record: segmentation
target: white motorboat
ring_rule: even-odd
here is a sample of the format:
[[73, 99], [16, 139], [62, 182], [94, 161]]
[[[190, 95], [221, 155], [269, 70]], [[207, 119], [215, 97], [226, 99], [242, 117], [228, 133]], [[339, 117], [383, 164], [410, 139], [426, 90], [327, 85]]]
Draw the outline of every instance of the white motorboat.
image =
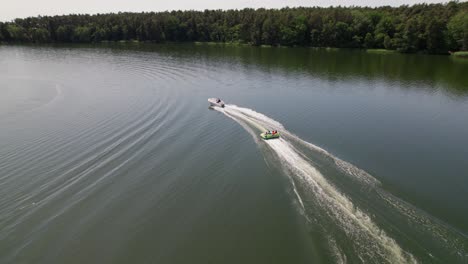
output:
[[210, 104], [210, 106], [215, 107], [213, 106], [223, 107], [221, 108], [225, 107], [225, 102], [218, 98], [209, 98], [208, 101]]

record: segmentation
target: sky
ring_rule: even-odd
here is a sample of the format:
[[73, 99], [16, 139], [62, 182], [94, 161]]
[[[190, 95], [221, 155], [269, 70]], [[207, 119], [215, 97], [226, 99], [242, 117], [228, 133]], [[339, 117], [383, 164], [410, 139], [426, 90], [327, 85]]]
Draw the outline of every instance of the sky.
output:
[[136, 12], [147, 11], [184, 10], [225, 9], [241, 9], [246, 7], [257, 8], [263, 7], [268, 8], [279, 8], [289, 6], [337, 6], [335, 5], [349, 6], [353, 5], [360, 6], [379, 6], [386, 5], [397, 6], [405, 4], [426, 3], [434, 3], [447, 2], [448, 0], [443, 1], [433, 0], [12, 0], [0, 0], [0, 21], [9, 21], [15, 18], [23, 18], [31, 16], [46, 15], [58, 15], [74, 13], [85, 13], [90, 14], [126, 11]]

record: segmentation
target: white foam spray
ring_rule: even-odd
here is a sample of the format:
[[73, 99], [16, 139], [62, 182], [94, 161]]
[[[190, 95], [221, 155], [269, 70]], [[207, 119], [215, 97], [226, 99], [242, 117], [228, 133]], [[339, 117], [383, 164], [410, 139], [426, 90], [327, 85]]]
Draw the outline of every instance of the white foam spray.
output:
[[332, 159], [336, 166], [347, 175], [353, 176], [357, 180], [373, 185], [379, 185], [380, 183], [377, 179], [373, 177], [363, 170], [362, 170], [348, 162], [344, 161], [333, 155], [324, 149], [302, 139], [289, 131], [279, 122], [263, 114], [257, 112], [251, 109], [235, 106], [237, 105], [228, 104], [225, 109], [217, 109], [228, 115], [239, 117], [245, 122], [253, 123], [256, 127], [262, 130], [271, 129], [275, 129], [280, 130], [283, 137], [285, 136], [290, 140], [300, 143], [301, 145], [321, 154], [326, 157]]
[[[258, 141], [258, 136], [252, 127], [260, 130], [279, 129], [284, 137], [278, 140], [265, 141], [278, 157], [284, 169], [301, 184], [301, 189], [306, 189], [309, 197], [313, 197], [314, 202], [341, 230], [349, 239], [353, 240], [356, 255], [363, 260], [386, 261], [390, 263], [416, 263], [415, 258], [409, 253], [405, 251], [390, 237], [372, 221], [371, 217], [354, 205], [351, 200], [337, 190], [309, 161], [304, 158], [302, 153], [288, 141], [299, 141], [305, 146], [325, 155], [333, 160], [340, 169], [356, 177], [360, 180], [370, 184], [379, 183], [376, 179], [354, 166], [335, 157], [326, 151], [310, 143], [304, 141], [286, 130], [281, 123], [253, 110], [232, 105], [226, 105], [225, 109], [215, 108], [240, 124]], [[306, 211], [307, 207], [294, 183], [293, 186], [294, 192], [297, 197], [302, 210]], [[337, 244], [333, 243], [332, 249], [342, 257], [342, 251]]]

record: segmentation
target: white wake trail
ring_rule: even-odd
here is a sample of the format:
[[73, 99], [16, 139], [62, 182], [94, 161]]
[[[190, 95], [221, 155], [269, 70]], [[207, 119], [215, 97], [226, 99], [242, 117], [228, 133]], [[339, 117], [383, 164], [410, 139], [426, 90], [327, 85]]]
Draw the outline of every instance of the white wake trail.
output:
[[378, 185], [381, 183], [376, 179], [363, 170], [360, 169], [348, 162], [342, 160], [322, 148], [304, 140], [287, 130], [281, 123], [265, 115], [257, 112], [251, 109], [236, 106], [236, 105], [228, 104], [230, 105], [226, 105], [225, 114], [228, 114], [244, 117], [244, 120], [250, 123], [254, 123], [257, 127], [264, 128], [260, 130], [273, 129], [280, 130], [281, 134], [293, 141], [295, 141], [312, 150], [323, 155], [328, 158], [332, 159], [336, 166], [347, 175], [354, 176], [356, 180], [372, 185]]
[[[287, 167], [295, 176], [300, 177], [301, 181], [307, 184], [309, 189], [318, 202], [325, 208], [327, 213], [341, 226], [348, 237], [355, 239], [355, 242], [362, 243], [357, 245], [361, 254], [377, 254], [393, 263], [398, 263], [415, 262], [409, 254], [403, 251], [395, 241], [391, 238], [372, 221], [370, 217], [354, 205], [351, 201], [328, 182], [320, 172], [298, 154], [297, 150], [284, 140], [269, 140], [267, 143], [278, 155], [283, 162], [282, 165]], [[362, 239], [365, 241], [358, 241]]]
[[[368, 215], [353, 204], [351, 200], [341, 193], [314, 167], [302, 155], [295, 147], [288, 142], [288, 138], [298, 141], [302, 141], [308, 147], [334, 158], [335, 163], [344, 167], [350, 173], [356, 176], [365, 178], [367, 182], [376, 183], [366, 178], [372, 176], [363, 174], [359, 169], [334, 157], [324, 150], [299, 138], [286, 130], [282, 124], [264, 115], [250, 109], [238, 107], [234, 105], [228, 105], [223, 109], [216, 109], [240, 124], [258, 141], [258, 136], [252, 127], [259, 130], [278, 129], [282, 134], [287, 136], [277, 140], [264, 141], [273, 150], [280, 160], [283, 167], [304, 186], [300, 187], [308, 190], [308, 195], [312, 195], [315, 204], [319, 206], [332, 221], [345, 233], [348, 238], [354, 242], [354, 247], [359, 258], [363, 260], [379, 260], [391, 263], [417, 263], [413, 256], [401, 249], [399, 245], [374, 223]], [[302, 209], [307, 210], [304, 202], [294, 184], [294, 192], [298, 197]]]

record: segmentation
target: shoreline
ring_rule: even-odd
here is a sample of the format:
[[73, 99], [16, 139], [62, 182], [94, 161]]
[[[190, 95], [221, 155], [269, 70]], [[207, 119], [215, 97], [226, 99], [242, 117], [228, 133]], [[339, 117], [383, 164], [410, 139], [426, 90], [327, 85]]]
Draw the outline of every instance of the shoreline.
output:
[[412, 54], [435, 55], [442, 55], [446, 56], [448, 55], [459, 58], [468, 58], [468, 51], [462, 51], [443, 53], [431, 53], [423, 51], [413, 52], [411, 53], [398, 51], [393, 49], [375, 48], [356, 48], [344, 47], [340, 48], [336, 47], [325, 47], [307, 46], [295, 45], [291, 46], [281, 45], [270, 45], [266, 44], [258, 45], [254, 45], [250, 43], [236, 42], [215, 42], [209, 41], [205, 42], [199, 41], [182, 41], [178, 42], [174, 41], [166, 41], [162, 42], [150, 41], [128, 40], [120, 40], [118, 41], [110, 41], [88, 42], [47, 42], [41, 43], [19, 42], [0, 42], [0, 45], [20, 45], [31, 46], [54, 45], [82, 45], [119, 44], [139, 44], [170, 45], [189, 44], [197, 46], [218, 46], [241, 47], [264, 48], [276, 49], [299, 48], [305, 48], [330, 51], [347, 50], [363, 51], [372, 54], [380, 54], [384, 55], [391, 54]]

